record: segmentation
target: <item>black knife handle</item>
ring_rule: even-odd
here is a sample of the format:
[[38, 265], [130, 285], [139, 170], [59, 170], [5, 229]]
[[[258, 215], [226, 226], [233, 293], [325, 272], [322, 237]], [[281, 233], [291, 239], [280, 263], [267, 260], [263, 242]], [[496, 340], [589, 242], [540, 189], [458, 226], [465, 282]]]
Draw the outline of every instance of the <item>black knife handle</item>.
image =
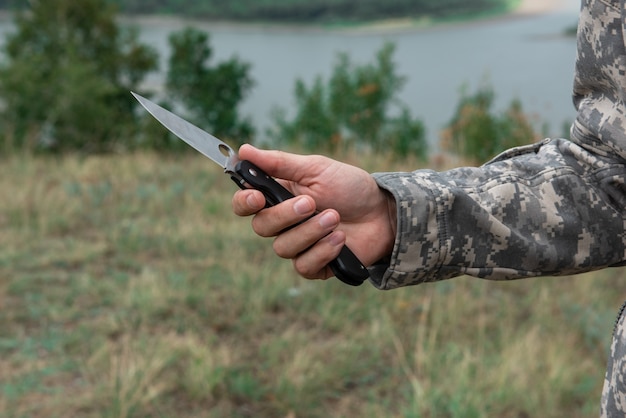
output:
[[[237, 163], [235, 167], [235, 172], [242, 178], [244, 182], [233, 176], [233, 180], [240, 188], [245, 189], [248, 185], [262, 192], [266, 200], [266, 207], [273, 206], [295, 196], [291, 193], [263, 171], [255, 165], [247, 160], [244, 160]], [[337, 278], [348, 285], [357, 286], [361, 285], [369, 276], [368, 271], [350, 249], [344, 244], [338, 257], [329, 263], [329, 266]]]

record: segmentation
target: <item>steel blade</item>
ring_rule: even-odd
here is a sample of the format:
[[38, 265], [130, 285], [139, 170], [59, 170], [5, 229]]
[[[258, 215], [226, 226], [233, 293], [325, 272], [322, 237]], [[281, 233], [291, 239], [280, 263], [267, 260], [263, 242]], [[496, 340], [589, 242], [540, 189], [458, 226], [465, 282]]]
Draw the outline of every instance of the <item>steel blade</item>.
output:
[[223, 168], [226, 168], [228, 161], [235, 153], [230, 146], [217, 138], [180, 117], [137, 93], [131, 92], [143, 107], [158, 121], [171, 132], [195, 149], [218, 164]]

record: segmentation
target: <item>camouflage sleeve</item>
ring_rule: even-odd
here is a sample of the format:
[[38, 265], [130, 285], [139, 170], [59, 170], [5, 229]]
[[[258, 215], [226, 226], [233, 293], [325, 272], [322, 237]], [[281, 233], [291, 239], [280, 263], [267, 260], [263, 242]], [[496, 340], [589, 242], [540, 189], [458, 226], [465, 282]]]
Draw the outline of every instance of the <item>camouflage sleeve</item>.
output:
[[626, 0], [582, 0], [578, 31], [578, 44], [573, 94], [577, 115], [570, 140], [548, 139], [537, 144], [508, 151], [481, 167], [456, 169], [440, 173], [424, 170], [407, 173], [383, 173], [374, 175], [378, 185], [394, 194], [398, 207], [398, 234], [389, 264], [373, 266], [370, 270], [372, 281], [379, 288], [386, 289], [444, 279], [463, 274], [484, 278], [504, 280], [543, 275], [571, 274], [621, 264], [626, 260], [625, 214], [626, 200], [626, 45]]
[[626, 301], [620, 310], [620, 314], [616, 323], [612, 340], [602, 395], [601, 406], [601, 417], [605, 418], [622, 417], [626, 416], [626, 317], [624, 314], [626, 310]]
[[387, 289], [445, 279], [464, 274], [487, 279], [504, 280], [536, 276], [571, 274], [619, 264], [625, 260], [626, 242], [623, 209], [626, 205], [626, 167], [622, 161], [596, 155], [570, 141], [562, 139], [549, 139], [533, 145], [510, 150], [479, 168], [459, 168], [444, 172], [421, 170], [409, 173], [382, 173], [373, 175], [379, 185], [395, 196], [398, 210], [398, 230], [390, 264], [371, 268], [371, 280], [378, 288]]

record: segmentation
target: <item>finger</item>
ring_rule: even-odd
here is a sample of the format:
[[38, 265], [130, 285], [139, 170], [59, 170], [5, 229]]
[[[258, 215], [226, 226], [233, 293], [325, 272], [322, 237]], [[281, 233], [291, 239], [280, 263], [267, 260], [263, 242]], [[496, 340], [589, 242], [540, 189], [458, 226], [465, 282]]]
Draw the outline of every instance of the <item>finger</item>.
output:
[[277, 178], [295, 181], [299, 180], [302, 167], [310, 166], [310, 156], [305, 156], [274, 150], [262, 150], [254, 147], [248, 144], [244, 144], [239, 150], [239, 158], [243, 160], [249, 160], [270, 175]]
[[340, 218], [337, 212], [333, 210], [328, 210], [321, 213], [292, 229], [282, 232], [275, 240], [273, 246], [275, 253], [280, 257], [289, 259], [296, 258], [300, 253], [304, 252], [320, 240], [327, 236], [330, 233], [339, 225]]
[[252, 222], [252, 227], [257, 234], [264, 237], [271, 237], [279, 235], [282, 231], [295, 225], [309, 217], [315, 212], [315, 201], [309, 196], [303, 195], [292, 199], [287, 200], [275, 206], [268, 208], [257, 213]]
[[265, 199], [262, 193], [259, 191], [251, 189], [237, 191], [233, 196], [232, 201], [232, 208], [234, 213], [239, 216], [247, 216], [255, 214], [264, 208], [266, 203]]
[[338, 256], [346, 240], [345, 232], [339, 231], [335, 231], [330, 234], [319, 241], [308, 250], [302, 253], [297, 257], [293, 259], [293, 264], [296, 271], [303, 277], [309, 279], [326, 279], [334, 275], [328, 264]]

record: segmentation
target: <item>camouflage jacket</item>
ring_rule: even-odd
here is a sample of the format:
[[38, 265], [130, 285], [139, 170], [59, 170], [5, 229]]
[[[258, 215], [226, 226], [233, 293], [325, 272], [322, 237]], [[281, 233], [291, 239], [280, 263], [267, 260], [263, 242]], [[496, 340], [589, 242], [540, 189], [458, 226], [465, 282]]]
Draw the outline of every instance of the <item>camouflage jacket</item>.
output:
[[[389, 263], [371, 267], [371, 281], [377, 288], [388, 289], [445, 279], [464, 274], [487, 279], [506, 280], [545, 275], [565, 275], [625, 264], [626, 257], [626, 46], [626, 0], [583, 0], [578, 31], [578, 46], [573, 95], [577, 114], [569, 139], [546, 139], [537, 144], [509, 150], [479, 168], [459, 168], [444, 172], [421, 170], [409, 173], [379, 173], [374, 176], [380, 187], [393, 194], [397, 202], [398, 218], [395, 246]], [[626, 348], [626, 328], [623, 317], [617, 328], [603, 396], [603, 415], [623, 417], [626, 410]]]

